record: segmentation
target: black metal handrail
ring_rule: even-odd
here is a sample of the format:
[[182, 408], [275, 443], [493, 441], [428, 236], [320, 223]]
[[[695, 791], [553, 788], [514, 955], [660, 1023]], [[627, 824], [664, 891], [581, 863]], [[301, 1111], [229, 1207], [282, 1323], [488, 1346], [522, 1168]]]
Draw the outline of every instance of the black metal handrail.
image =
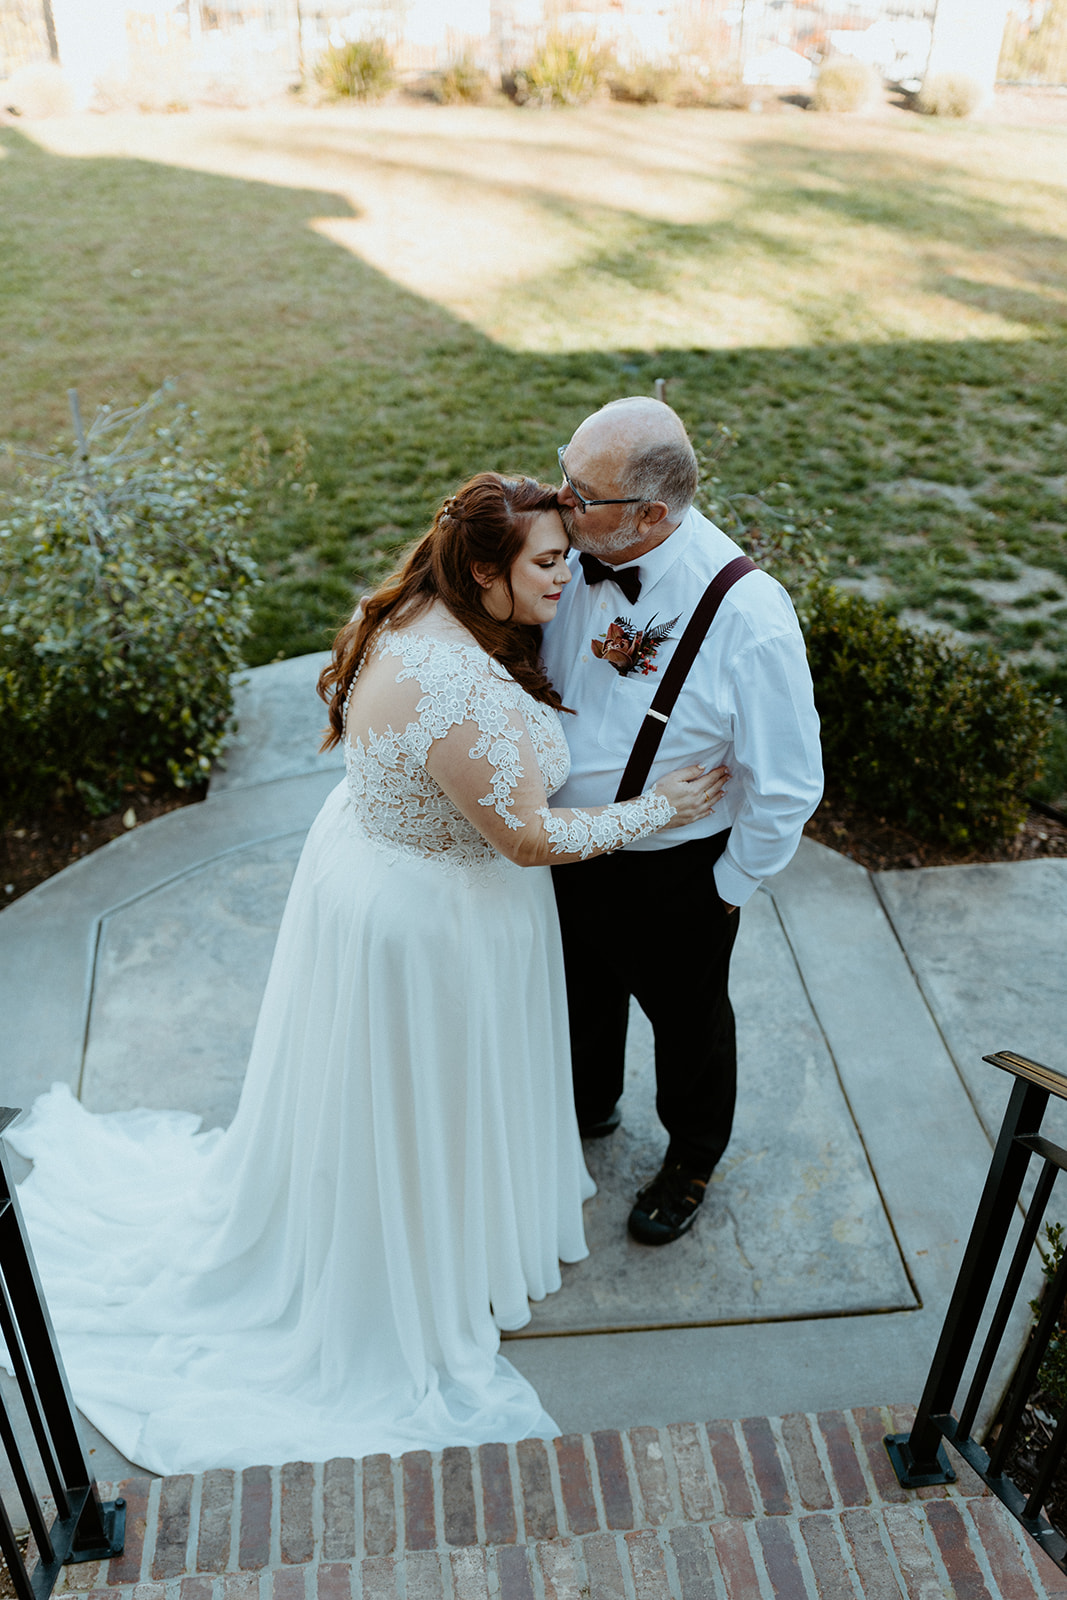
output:
[[57, 1510], [51, 1525], [31, 1479], [31, 1465], [0, 1393], [0, 1438], [39, 1558], [32, 1572], [27, 1569], [8, 1511], [0, 1497], [0, 1547], [19, 1600], [47, 1600], [64, 1564], [121, 1555], [124, 1543], [125, 1501], [102, 1502], [81, 1443], [75, 1411], [10, 1172], [3, 1131], [19, 1113], [15, 1109], [0, 1107], [0, 1327], [39, 1458]]
[[[983, 1058], [1015, 1079], [963, 1260], [911, 1432], [887, 1436], [885, 1444], [902, 1486], [918, 1487], [955, 1481], [941, 1441], [947, 1439], [1058, 1565], [1067, 1570], [1067, 1540], [1042, 1516], [1041, 1508], [1050, 1483], [1067, 1450], [1067, 1413], [1062, 1417], [1038, 1465], [1035, 1484], [1027, 1495], [1003, 1470], [1015, 1442], [1030, 1393], [1067, 1296], [1067, 1254], [1063, 1258], [1043, 1298], [1040, 1317], [1012, 1379], [1000, 1412], [1000, 1429], [991, 1455], [970, 1436], [1059, 1171], [1067, 1170], [1067, 1151], [1039, 1134], [1050, 1097], [1067, 1101], [1067, 1075], [1006, 1050]], [[994, 1280], [1031, 1160], [1036, 1154], [1043, 1163], [959, 1416], [951, 1411], [993, 1290]]]

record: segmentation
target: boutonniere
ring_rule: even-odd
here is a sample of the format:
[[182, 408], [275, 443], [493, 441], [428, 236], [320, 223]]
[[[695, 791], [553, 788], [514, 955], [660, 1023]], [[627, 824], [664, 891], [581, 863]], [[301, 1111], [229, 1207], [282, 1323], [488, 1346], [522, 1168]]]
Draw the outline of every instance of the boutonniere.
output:
[[653, 662], [660, 645], [671, 637], [670, 631], [679, 620], [680, 614], [667, 623], [653, 628], [654, 616], [644, 629], [637, 629], [629, 618], [620, 615], [609, 625], [604, 635], [591, 641], [591, 647], [595, 657], [608, 661], [622, 677], [636, 670], [643, 675], [658, 671]]

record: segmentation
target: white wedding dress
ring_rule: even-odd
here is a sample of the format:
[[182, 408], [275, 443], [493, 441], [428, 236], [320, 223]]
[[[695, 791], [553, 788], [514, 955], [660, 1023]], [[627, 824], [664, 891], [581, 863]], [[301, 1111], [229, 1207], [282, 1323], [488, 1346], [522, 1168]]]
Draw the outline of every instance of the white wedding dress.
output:
[[130, 1459], [160, 1474], [441, 1447], [557, 1433], [533, 1389], [499, 1353], [499, 1330], [523, 1326], [532, 1300], [560, 1288], [559, 1263], [586, 1255], [580, 1205], [594, 1190], [584, 1167], [571, 1096], [562, 958], [548, 867], [520, 868], [499, 849], [518, 839], [534, 860], [569, 860], [630, 841], [670, 819], [669, 803], [655, 795], [592, 812], [547, 811], [545, 798], [565, 780], [569, 757], [558, 714], [527, 695], [439, 605], [406, 631], [381, 631], [357, 678], [347, 714], [346, 773], [309, 831], [284, 913], [238, 1109], [231, 1127], [199, 1134], [195, 1115], [135, 1110], [92, 1116], [59, 1084], [7, 1136], [35, 1164], [19, 1193], [74, 1396], [83, 1413]]

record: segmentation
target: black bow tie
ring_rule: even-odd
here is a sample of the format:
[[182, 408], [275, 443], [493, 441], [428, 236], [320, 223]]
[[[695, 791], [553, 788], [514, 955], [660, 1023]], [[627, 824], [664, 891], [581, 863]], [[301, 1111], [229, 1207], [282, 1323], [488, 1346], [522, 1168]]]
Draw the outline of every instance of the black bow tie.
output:
[[631, 604], [636, 603], [640, 595], [642, 586], [638, 568], [632, 567], [619, 570], [601, 562], [590, 554], [584, 552], [579, 555], [585, 581], [588, 585], [593, 586], [607, 579], [617, 585]]

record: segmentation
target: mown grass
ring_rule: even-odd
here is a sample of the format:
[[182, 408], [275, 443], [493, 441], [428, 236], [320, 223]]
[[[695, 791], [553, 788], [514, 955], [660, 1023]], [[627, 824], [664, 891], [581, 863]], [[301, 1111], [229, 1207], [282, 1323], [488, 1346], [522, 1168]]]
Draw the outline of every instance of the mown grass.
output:
[[258, 547], [267, 579], [258, 604], [253, 661], [323, 647], [356, 589], [378, 577], [456, 481], [487, 465], [554, 477], [556, 447], [591, 408], [623, 392], [648, 392], [658, 376], [696, 436], [727, 422], [740, 439], [723, 470], [745, 490], [785, 478], [813, 505], [834, 508], [833, 569], [896, 607], [1012, 653], [1041, 683], [1067, 695], [1067, 253], [1067, 128], [940, 128], [907, 116], [876, 122], [617, 109], [545, 116], [482, 109], [94, 121], [0, 130], [0, 340], [6, 352], [3, 435], [38, 447], [65, 425], [65, 389], [78, 385], [85, 404], [139, 399], [169, 374], [199, 411], [209, 448], [236, 463], [259, 427], [279, 459], [298, 428], [310, 443], [315, 500], [288, 486], [280, 464], [256, 490]]

